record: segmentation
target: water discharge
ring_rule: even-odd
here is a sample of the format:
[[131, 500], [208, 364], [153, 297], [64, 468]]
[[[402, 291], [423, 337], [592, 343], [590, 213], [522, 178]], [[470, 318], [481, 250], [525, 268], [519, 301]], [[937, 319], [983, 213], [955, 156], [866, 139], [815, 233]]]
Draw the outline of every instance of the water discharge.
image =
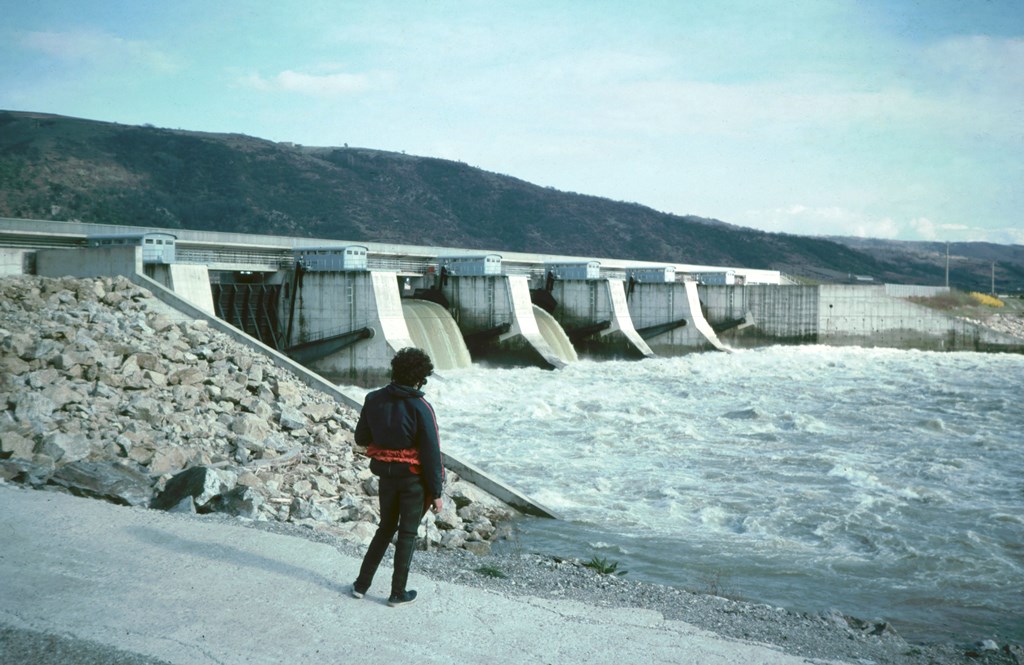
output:
[[1024, 640], [1024, 449], [1024, 411], [1019, 405], [1024, 356], [814, 347], [778, 347], [769, 349], [628, 362], [576, 362], [561, 370], [472, 368], [448, 372], [427, 391], [438, 412], [444, 446], [565, 515], [566, 521], [523, 520], [518, 547], [587, 559], [595, 555], [618, 561], [631, 577], [698, 590], [714, 587], [747, 599], [812, 612], [835, 609], [864, 618], [885, 618], [910, 639], [988, 638]]
[[567, 363], [578, 361], [577, 354], [568, 337], [558, 322], [546, 311], [533, 304], [533, 312], [542, 336], [548, 344], [552, 351], [563, 361]]
[[437, 370], [448, 370], [471, 367], [471, 357], [457, 324], [449, 312], [442, 306], [436, 303], [422, 300], [403, 299], [402, 304], [403, 312], [411, 338], [415, 345], [429, 354]]

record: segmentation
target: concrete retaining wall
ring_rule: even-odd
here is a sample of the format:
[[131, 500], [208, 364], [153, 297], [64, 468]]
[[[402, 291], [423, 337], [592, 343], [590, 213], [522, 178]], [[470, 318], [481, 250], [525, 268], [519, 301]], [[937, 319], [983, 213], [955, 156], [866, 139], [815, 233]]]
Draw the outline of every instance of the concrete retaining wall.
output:
[[949, 351], [1020, 351], [1024, 346], [1024, 341], [992, 330], [969, 321], [951, 316], [940, 311], [887, 295], [884, 286], [859, 287], [830, 285], [820, 287], [820, 342], [833, 345], [855, 345]]
[[893, 284], [885, 284], [884, 287], [887, 295], [895, 297], [932, 297], [950, 293], [950, 287], [946, 286], [929, 286], [915, 285]]
[[148, 276], [173, 291], [181, 297], [212, 315], [216, 313], [213, 300], [209, 271], [206, 266], [193, 264], [158, 264], [145, 266]]
[[122, 247], [98, 247], [94, 248], [37, 250], [36, 255], [36, 274], [49, 277], [60, 277], [65, 276], [82, 278], [102, 276], [113, 277], [123, 275], [130, 278], [134, 275], [144, 274], [141, 251], [141, 247], [126, 246]]
[[208, 271], [206, 267], [201, 265], [173, 264], [168, 266], [171, 280], [171, 289], [177, 294], [211, 315], [215, 314], [211, 285]]
[[0, 248], [0, 276], [5, 275], [10, 275], [27, 274], [33, 272], [27, 265], [30, 260], [34, 260], [35, 250], [27, 250], [4, 248]]
[[754, 325], [744, 329], [722, 333], [718, 337], [725, 345], [735, 347], [758, 346], [782, 343], [818, 343], [819, 292], [816, 286], [790, 286], [768, 285], [740, 286], [720, 286], [702, 285], [697, 289], [706, 309], [706, 318], [713, 327], [743, 318], [749, 313], [753, 317]]
[[778, 344], [820, 344], [936, 350], [1005, 351], [1020, 352], [1024, 341], [900, 298], [887, 295], [885, 286], [832, 285], [810, 286], [761, 285], [757, 286], [700, 286], [699, 290], [707, 308], [707, 318], [712, 325], [743, 317], [749, 310], [755, 325], [720, 335], [723, 342], [732, 347], [751, 347]]

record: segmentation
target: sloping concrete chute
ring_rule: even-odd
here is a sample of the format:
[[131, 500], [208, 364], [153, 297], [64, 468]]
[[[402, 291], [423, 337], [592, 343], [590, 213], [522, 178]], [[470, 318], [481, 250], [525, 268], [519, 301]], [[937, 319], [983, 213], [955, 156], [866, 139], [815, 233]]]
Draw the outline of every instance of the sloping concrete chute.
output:
[[636, 330], [630, 315], [623, 281], [618, 279], [603, 279], [607, 292], [607, 296], [611, 313], [611, 324], [608, 329], [601, 331], [600, 335], [603, 336], [618, 332], [644, 357], [654, 357], [654, 353]]

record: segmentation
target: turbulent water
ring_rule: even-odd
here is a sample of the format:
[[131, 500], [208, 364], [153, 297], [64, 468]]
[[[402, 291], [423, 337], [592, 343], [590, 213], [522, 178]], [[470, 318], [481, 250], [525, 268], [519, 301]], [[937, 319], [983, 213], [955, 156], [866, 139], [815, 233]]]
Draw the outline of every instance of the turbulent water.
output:
[[813, 612], [835, 609], [854, 616], [889, 620], [904, 637], [921, 640], [994, 637], [1024, 640], [1024, 416], [1020, 403], [1024, 364], [1022, 356], [814, 347], [775, 348], [628, 362], [577, 362], [562, 370], [472, 368], [448, 372], [427, 389], [441, 422], [443, 446], [505, 480], [565, 517], [565, 521], [527, 520], [521, 524], [518, 548], [614, 561], [632, 577]]

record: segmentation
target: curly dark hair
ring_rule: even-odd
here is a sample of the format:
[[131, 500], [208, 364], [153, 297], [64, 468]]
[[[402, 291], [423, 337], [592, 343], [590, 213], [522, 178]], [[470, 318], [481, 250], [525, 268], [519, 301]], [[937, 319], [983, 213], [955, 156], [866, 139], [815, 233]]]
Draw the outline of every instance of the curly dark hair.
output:
[[397, 352], [391, 361], [391, 370], [392, 380], [398, 384], [416, 387], [425, 382], [426, 378], [433, 372], [433, 365], [429, 355], [420, 349], [413, 347], [406, 347]]

